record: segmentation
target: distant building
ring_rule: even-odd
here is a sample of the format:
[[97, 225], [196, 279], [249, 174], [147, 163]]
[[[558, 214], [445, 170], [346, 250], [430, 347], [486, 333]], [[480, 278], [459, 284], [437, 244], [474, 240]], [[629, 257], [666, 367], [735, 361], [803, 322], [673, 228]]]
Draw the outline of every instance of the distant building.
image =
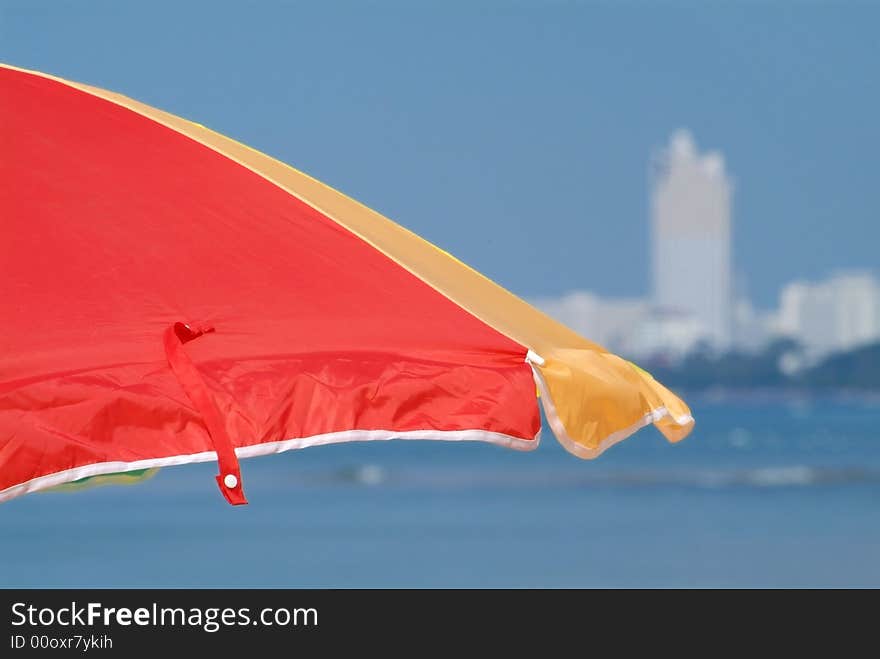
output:
[[672, 137], [668, 146], [655, 156], [652, 169], [651, 209], [653, 278], [653, 298], [655, 307], [666, 310], [677, 310], [698, 323], [707, 342], [719, 349], [727, 349], [731, 343], [732, 318], [731, 243], [731, 208], [732, 184], [725, 172], [723, 156], [716, 152], [698, 155], [691, 133], [679, 130]]
[[574, 291], [559, 297], [533, 300], [535, 305], [546, 313], [567, 325], [592, 341], [614, 351], [629, 352], [632, 330], [649, 311], [649, 303], [642, 299], [614, 299], [602, 298], [591, 293], [583, 291]]
[[664, 309], [653, 307], [648, 300], [637, 298], [608, 299], [583, 291], [574, 291], [557, 298], [537, 299], [532, 302], [545, 312], [591, 340], [613, 351], [635, 357], [667, 357], [673, 360], [679, 359], [705, 340], [705, 330], [693, 315], [676, 309]]
[[666, 309], [655, 307], [643, 315], [630, 329], [629, 341], [625, 347], [628, 354], [638, 357], [664, 358], [672, 361], [676, 361], [691, 352], [706, 339], [705, 327], [694, 315], [677, 309]]
[[800, 281], [785, 285], [780, 296], [780, 305], [774, 328], [777, 334], [795, 339], [801, 343], [814, 355], [821, 356], [831, 352], [847, 350], [880, 340], [880, 283], [870, 272], [840, 273], [823, 282], [813, 283]]

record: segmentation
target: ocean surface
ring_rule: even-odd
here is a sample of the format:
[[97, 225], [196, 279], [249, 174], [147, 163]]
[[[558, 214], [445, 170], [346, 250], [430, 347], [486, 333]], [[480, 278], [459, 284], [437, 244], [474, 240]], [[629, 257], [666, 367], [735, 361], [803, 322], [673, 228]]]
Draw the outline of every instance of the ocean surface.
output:
[[540, 448], [527, 454], [480, 443], [396, 441], [318, 447], [242, 461], [249, 506], [234, 508], [227, 505], [214, 484], [215, 464], [165, 468], [149, 481], [133, 486], [104, 486], [80, 492], [32, 494], [0, 505], [0, 586], [184, 587], [189, 586], [335, 587], [880, 587], [880, 400], [841, 397], [719, 396], [689, 396], [697, 422], [693, 435], [679, 445], [669, 445], [653, 428], [645, 429], [592, 462], [566, 454], [546, 427]]

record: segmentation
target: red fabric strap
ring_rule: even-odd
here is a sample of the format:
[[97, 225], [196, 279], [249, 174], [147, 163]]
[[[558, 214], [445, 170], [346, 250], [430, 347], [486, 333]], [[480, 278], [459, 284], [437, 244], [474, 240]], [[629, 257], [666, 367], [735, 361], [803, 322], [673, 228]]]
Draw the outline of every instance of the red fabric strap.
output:
[[167, 329], [164, 336], [164, 344], [167, 360], [182, 388], [200, 413], [208, 431], [218, 458], [220, 473], [216, 478], [220, 490], [229, 503], [233, 505], [248, 504], [243, 492], [239, 462], [219, 410], [203, 378], [182, 345], [206, 333], [215, 331], [213, 327], [193, 328], [185, 324], [177, 322]]

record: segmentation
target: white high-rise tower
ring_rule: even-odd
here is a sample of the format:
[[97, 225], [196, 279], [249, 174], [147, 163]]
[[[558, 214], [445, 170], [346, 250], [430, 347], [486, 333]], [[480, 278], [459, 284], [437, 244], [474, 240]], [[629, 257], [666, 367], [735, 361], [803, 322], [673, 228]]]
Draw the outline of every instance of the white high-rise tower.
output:
[[732, 283], [731, 278], [731, 211], [732, 183], [726, 174], [723, 157], [717, 152], [698, 154], [691, 133], [681, 130], [673, 135], [668, 146], [657, 155], [653, 164], [651, 197], [654, 301], [659, 307], [687, 312], [704, 328], [706, 338], [717, 348], [728, 348], [731, 342]]

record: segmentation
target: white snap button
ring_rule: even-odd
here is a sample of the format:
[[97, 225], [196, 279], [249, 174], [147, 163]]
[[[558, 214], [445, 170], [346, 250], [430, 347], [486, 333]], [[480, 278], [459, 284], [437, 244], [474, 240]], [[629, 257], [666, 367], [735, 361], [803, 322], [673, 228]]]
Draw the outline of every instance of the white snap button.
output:
[[238, 480], [236, 476], [232, 474], [227, 474], [224, 478], [224, 483], [226, 487], [231, 489], [235, 488], [238, 484]]

